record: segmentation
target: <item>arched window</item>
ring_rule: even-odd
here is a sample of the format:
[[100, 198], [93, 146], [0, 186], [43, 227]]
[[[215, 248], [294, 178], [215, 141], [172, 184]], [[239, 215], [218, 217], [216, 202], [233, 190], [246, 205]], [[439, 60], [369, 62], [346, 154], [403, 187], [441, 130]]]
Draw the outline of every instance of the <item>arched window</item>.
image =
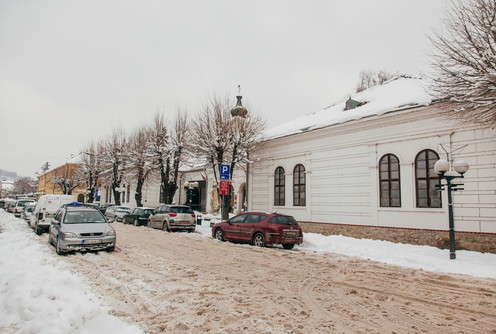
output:
[[439, 158], [438, 154], [432, 150], [424, 150], [419, 152], [415, 160], [416, 195], [416, 206], [419, 208], [441, 208], [441, 192], [436, 190], [435, 186], [438, 182], [438, 175], [435, 174], [434, 169], [434, 164]]
[[391, 154], [386, 154], [380, 159], [379, 166], [380, 194], [380, 207], [401, 207], [400, 175], [400, 171], [399, 160], [395, 155]]
[[293, 173], [293, 206], [306, 206], [306, 178], [305, 169], [303, 165], [299, 164], [294, 167]]
[[274, 180], [274, 206], [285, 206], [285, 171], [283, 167], [277, 167], [275, 171]]

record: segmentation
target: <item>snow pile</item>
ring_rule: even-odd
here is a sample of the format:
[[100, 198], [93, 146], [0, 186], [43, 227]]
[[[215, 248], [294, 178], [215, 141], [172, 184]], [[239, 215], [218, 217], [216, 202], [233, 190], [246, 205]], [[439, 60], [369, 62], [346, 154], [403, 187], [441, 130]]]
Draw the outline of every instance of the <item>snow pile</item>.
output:
[[109, 314], [99, 303], [95, 296], [89, 293], [89, 289], [80, 278], [69, 272], [68, 267], [52, 249], [45, 247], [38, 242], [39, 238], [31, 231], [24, 222], [0, 210], [0, 319], [0, 333], [39, 333], [59, 334], [74, 333], [78, 334], [91, 333], [117, 333], [126, 334], [143, 333], [136, 327], [132, 326]]
[[[419, 269], [436, 272], [468, 275], [476, 277], [496, 278], [496, 254], [483, 253], [470, 251], [456, 251], [457, 260], [449, 260], [449, 250], [428, 246], [420, 246], [407, 244], [395, 243], [386, 241], [365, 239], [358, 239], [337, 235], [325, 236], [320, 234], [310, 233], [304, 233], [304, 243], [295, 247], [295, 250], [302, 250], [308, 252], [314, 252], [323, 253], [327, 252], [371, 260], [412, 269]], [[207, 236], [212, 236], [210, 227], [205, 224], [202, 226], [197, 226], [197, 231]]]
[[329, 252], [371, 260], [408, 268], [419, 269], [436, 272], [460, 274], [464, 274], [477, 277], [496, 278], [496, 254], [483, 253], [471, 251], [464, 251], [460, 250], [456, 251], [456, 260], [449, 260], [449, 250], [428, 246], [422, 246], [389, 242], [380, 240], [358, 239], [338, 235], [328, 236], [312, 233], [306, 233], [304, 236], [304, 241], [298, 248], [306, 251], [325, 252]]
[[376, 86], [351, 96], [352, 99], [363, 104], [355, 109], [345, 110], [346, 100], [318, 112], [305, 115], [267, 130], [263, 136], [266, 140], [299, 133], [366, 117], [381, 115], [388, 112], [419, 106], [424, 106], [429, 105], [432, 101], [432, 96], [428, 93], [426, 80], [417, 78], [403, 77], [398, 77], [387, 82], [379, 86]]

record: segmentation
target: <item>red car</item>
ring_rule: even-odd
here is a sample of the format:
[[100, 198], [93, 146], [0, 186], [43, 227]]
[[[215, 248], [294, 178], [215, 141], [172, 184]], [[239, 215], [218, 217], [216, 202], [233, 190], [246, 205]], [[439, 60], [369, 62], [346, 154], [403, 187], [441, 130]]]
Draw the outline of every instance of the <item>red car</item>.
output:
[[226, 240], [230, 241], [250, 243], [256, 246], [262, 247], [266, 245], [277, 244], [281, 244], [286, 249], [292, 249], [295, 244], [301, 244], [303, 241], [303, 232], [297, 221], [291, 216], [274, 213], [247, 212], [238, 215], [226, 221], [215, 224], [212, 228], [212, 237], [222, 241]]

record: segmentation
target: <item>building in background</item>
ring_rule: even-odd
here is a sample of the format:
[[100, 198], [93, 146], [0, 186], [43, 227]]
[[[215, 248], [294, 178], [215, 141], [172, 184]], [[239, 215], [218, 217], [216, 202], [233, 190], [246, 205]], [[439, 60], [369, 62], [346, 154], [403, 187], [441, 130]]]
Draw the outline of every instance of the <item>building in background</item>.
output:
[[77, 163], [68, 162], [68, 163], [42, 173], [38, 177], [38, 182], [36, 196], [38, 198], [43, 195], [50, 194], [72, 194], [78, 201], [83, 203], [85, 202], [86, 186], [83, 184], [79, 184], [76, 180], [76, 172], [79, 167]]
[[440, 181], [432, 168], [439, 158], [450, 160], [465, 160], [471, 165], [463, 180], [465, 190], [454, 192], [454, 212], [457, 248], [492, 252], [496, 252], [496, 132], [495, 128], [461, 124], [440, 117], [441, 112], [450, 108], [449, 104], [435, 102], [426, 90], [428, 84], [422, 79], [401, 77], [359, 93], [349, 99], [325, 109], [282, 124], [267, 131], [263, 151], [253, 153], [250, 157], [254, 162], [250, 168], [249, 195], [249, 210], [286, 213], [294, 216], [302, 223], [304, 230], [328, 234], [339, 234], [347, 236], [446, 247], [448, 240], [448, 208], [446, 191], [438, 192], [435, 186]]

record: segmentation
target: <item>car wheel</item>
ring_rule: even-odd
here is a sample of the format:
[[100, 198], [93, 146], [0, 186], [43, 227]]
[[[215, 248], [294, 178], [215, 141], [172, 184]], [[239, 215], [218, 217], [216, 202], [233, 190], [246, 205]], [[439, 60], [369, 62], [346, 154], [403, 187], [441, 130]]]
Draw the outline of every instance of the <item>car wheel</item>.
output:
[[164, 221], [163, 227], [163, 231], [170, 232], [170, 228], [169, 228], [167, 223], [165, 222]]
[[115, 251], [115, 246], [107, 248], [107, 252], [111, 252]]
[[36, 222], [34, 231], [37, 235], [41, 235], [42, 233], [42, 231], [39, 227], [37, 223]]
[[58, 255], [62, 255], [64, 252], [63, 253], [61, 246], [60, 241], [57, 237], [56, 248], [56, 252]]
[[215, 239], [222, 241], [225, 241], [224, 236], [222, 229], [218, 228], [217, 228], [215, 232]]
[[265, 238], [262, 233], [256, 233], [253, 239], [253, 245], [259, 247], [264, 247], [265, 245]]
[[134, 220], [134, 226], [138, 226], [138, 220], [136, 217]]
[[294, 248], [294, 244], [282, 244], [283, 248], [289, 250]]

